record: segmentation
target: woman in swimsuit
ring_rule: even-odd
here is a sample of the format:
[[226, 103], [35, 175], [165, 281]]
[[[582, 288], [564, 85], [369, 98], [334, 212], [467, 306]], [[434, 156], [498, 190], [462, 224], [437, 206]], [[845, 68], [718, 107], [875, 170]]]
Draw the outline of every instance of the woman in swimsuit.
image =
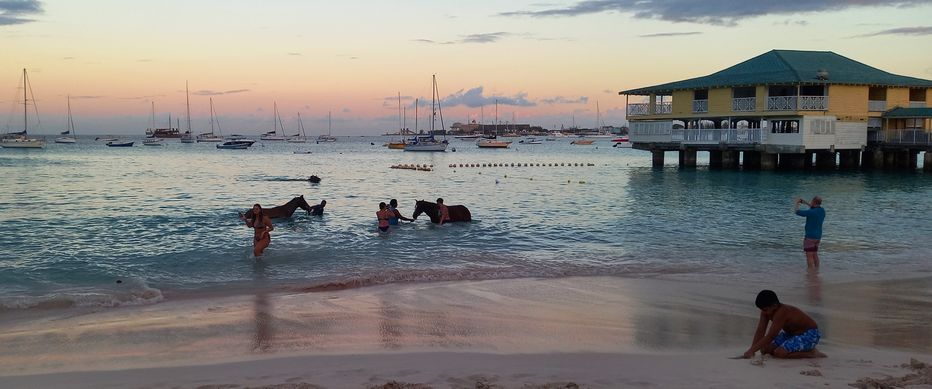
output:
[[271, 220], [271, 218], [264, 214], [260, 205], [258, 203], [253, 206], [252, 212], [253, 218], [248, 218], [242, 217], [248, 227], [254, 228], [254, 253], [255, 257], [261, 256], [263, 252], [270, 244], [270, 232], [274, 230]]
[[389, 219], [395, 215], [390, 211], [388, 209], [386, 203], [382, 202], [379, 205], [379, 210], [376, 214], [378, 221], [378, 229], [382, 232], [388, 231], [389, 227]]

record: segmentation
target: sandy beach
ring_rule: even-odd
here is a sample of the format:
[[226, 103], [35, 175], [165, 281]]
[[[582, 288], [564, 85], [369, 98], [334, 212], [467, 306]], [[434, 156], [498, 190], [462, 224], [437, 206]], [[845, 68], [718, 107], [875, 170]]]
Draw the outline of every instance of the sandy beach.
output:
[[780, 292], [782, 300], [811, 312], [825, 334], [821, 348], [830, 358], [815, 360], [764, 360], [763, 366], [727, 358], [741, 353], [748, 345], [758, 315], [752, 301], [757, 289], [678, 280], [578, 277], [558, 279], [527, 279], [401, 284], [311, 293], [291, 292], [204, 298], [171, 299], [156, 305], [89, 310], [63, 310], [59, 313], [5, 312], [0, 333], [0, 374], [4, 387], [238, 387], [306, 384], [337, 388], [373, 387], [393, 382], [440, 387], [565, 387], [570, 383], [585, 387], [845, 387], [863, 377], [906, 376], [917, 371], [901, 365], [911, 361], [932, 362], [931, 278], [892, 281], [797, 285]]

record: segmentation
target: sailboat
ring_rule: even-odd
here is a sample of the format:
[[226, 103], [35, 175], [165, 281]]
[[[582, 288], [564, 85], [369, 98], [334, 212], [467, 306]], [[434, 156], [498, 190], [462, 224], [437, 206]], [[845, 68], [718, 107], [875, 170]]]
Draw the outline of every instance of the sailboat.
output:
[[436, 81], [436, 75], [432, 76], [432, 96], [431, 117], [430, 130], [429, 135], [425, 135], [416, 136], [412, 142], [405, 145], [404, 151], [435, 151], [444, 152], [448, 144], [445, 138], [445, 130], [444, 133], [444, 140], [440, 141], [435, 138], [434, 134], [436, 117], [439, 112], [441, 123], [441, 129], [445, 128], [443, 124], [442, 111], [439, 99], [439, 93]]
[[[24, 118], [24, 127], [22, 131], [12, 133], [4, 134], [0, 143], [0, 147], [7, 148], [45, 148], [45, 140], [33, 138], [28, 138], [27, 134], [28, 126], [28, 93], [30, 90], [28, 83], [28, 78], [25, 67], [23, 70]], [[38, 123], [38, 112], [35, 103], [35, 98], [33, 94], [33, 104], [36, 114]]]
[[68, 108], [66, 127], [66, 130], [61, 132], [62, 136], [55, 139], [55, 143], [66, 144], [72, 144], [76, 143], [76, 134], [74, 126], [70, 104], [70, 94], [68, 97], [67, 109]]
[[[403, 134], [404, 134], [405, 126], [404, 122], [406, 118], [403, 118], [402, 115], [401, 96], [399, 91], [398, 97], [399, 117], [399, 123], [400, 127], [399, 134]], [[385, 145], [390, 149], [404, 149], [406, 145], [403, 135], [401, 141], [391, 141]]]
[[[260, 136], [260, 140], [267, 141], [284, 141], [286, 136], [278, 134], [278, 129], [280, 125], [281, 121], [277, 109], [277, 103], [273, 102], [273, 130], [267, 132]], [[282, 134], [284, 134], [284, 130], [282, 127]]]
[[301, 132], [287, 139], [288, 143], [306, 143], [307, 138], [306, 137], [305, 130], [303, 125], [303, 121], [300, 116], [300, 112], [296, 115], [298, 116], [299, 124]]
[[[580, 138], [571, 142], [571, 144], [576, 145], [589, 145], [593, 144], [594, 140], [592, 139], [586, 139], [586, 133], [580, 133], [577, 129], [577, 136]], [[601, 120], [600, 115], [599, 107], [597, 101], [597, 126], [596, 124], [597, 132], [600, 125]], [[574, 118], [574, 126], [575, 124], [575, 116]]]
[[498, 132], [499, 125], [498, 120], [498, 103], [496, 99], [495, 104], [495, 130], [496, 134], [488, 138], [484, 138], [477, 140], [476, 145], [480, 148], [508, 148], [512, 141], [503, 141], [496, 139]]
[[331, 135], [331, 133], [332, 127], [331, 129], [332, 122], [331, 117], [331, 113], [332, 112], [328, 111], [328, 131], [327, 135], [319, 135], [316, 140], [316, 143], [336, 142], [336, 138]]
[[191, 129], [190, 106], [189, 99], [188, 85], [186, 81], [186, 131], [182, 135], [180, 139], [181, 143], [195, 143], [196, 141], [195, 137]]
[[[211, 131], [199, 134], [196, 140], [198, 142], [223, 142], [222, 132], [220, 130], [220, 126], [219, 121], [215, 119], [215, 113], [212, 101], [212, 98], [210, 98], [210, 121]], [[214, 132], [215, 128], [214, 124], [216, 121], [216, 125], [217, 133]]]

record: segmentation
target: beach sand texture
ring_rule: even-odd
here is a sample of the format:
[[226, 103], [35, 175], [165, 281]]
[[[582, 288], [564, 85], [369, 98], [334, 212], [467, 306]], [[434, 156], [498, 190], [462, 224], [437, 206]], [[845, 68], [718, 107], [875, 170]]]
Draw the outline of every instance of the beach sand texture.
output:
[[826, 335], [820, 348], [829, 358], [814, 360], [764, 360], [763, 366], [729, 358], [746, 350], [758, 317], [752, 301], [757, 289], [668, 279], [630, 279], [614, 277], [578, 277], [557, 279], [526, 279], [403, 284], [311, 293], [293, 292], [172, 300], [153, 305], [112, 309], [63, 310], [59, 316], [10, 311], [3, 315], [0, 336], [0, 387], [199, 387], [207, 385], [255, 386], [304, 383], [333, 388], [378, 386], [393, 382], [442, 387], [520, 387], [531, 385], [595, 387], [846, 387], [865, 377], [897, 377], [922, 383], [929, 369], [913, 364], [932, 360], [932, 278], [889, 281], [823, 284], [816, 278], [779, 292], [782, 301], [799, 306], [813, 315]]

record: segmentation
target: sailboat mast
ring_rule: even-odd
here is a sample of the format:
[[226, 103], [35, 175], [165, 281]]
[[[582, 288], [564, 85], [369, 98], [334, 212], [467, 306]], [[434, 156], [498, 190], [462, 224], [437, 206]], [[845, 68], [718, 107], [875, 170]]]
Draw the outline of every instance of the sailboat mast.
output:
[[402, 127], [403, 129], [402, 116], [402, 112], [401, 99], [400, 92], [398, 92], [398, 106], [399, 122], [400, 130], [399, 128], [399, 132], [400, 134]]
[[276, 102], [273, 102], [273, 132], [277, 134], [278, 123], [278, 119], [277, 104]]
[[189, 96], [188, 82], [186, 80], [186, 117], [187, 131], [190, 132], [191, 130], [190, 107]]
[[301, 128], [302, 137], [306, 138], [305, 130], [303, 124], [303, 120], [301, 119], [300, 112], [298, 112], [297, 115], [299, 120], [299, 124]]
[[71, 108], [70, 105], [70, 96], [69, 94], [67, 98], [68, 118], [68, 128], [70, 133], [73, 137], [76, 136], [74, 129], [74, 127]]
[[150, 121], [152, 130], [154, 131], [155, 127], [155, 118], [154, 101], [152, 101], [151, 104], [151, 114]]
[[28, 109], [27, 90], [28, 92], [27, 85], [27, 75], [25, 67], [23, 70], [23, 74], [24, 106], [24, 128], [23, 132], [26, 133], [28, 129]]
[[418, 109], [419, 99], [416, 98], [415, 103], [415, 134], [419, 133], [418, 132]]
[[331, 136], [332, 122], [332, 120], [331, 111], [328, 111], [328, 137]]
[[433, 135], [434, 131], [434, 124], [436, 116], [436, 106], [435, 108], [436, 100], [436, 85], [435, 74], [432, 77], [432, 96], [431, 117], [430, 130], [430, 134]]
[[211, 134], [215, 133], [214, 132], [214, 110], [212, 100], [212, 98], [209, 99], [210, 105], [210, 116]]
[[599, 103], [597, 100], [597, 116], [596, 131], [599, 132], [601, 131], [601, 123], [600, 114]]
[[498, 133], [498, 102], [496, 98], [495, 103], [495, 135], [499, 134]]

